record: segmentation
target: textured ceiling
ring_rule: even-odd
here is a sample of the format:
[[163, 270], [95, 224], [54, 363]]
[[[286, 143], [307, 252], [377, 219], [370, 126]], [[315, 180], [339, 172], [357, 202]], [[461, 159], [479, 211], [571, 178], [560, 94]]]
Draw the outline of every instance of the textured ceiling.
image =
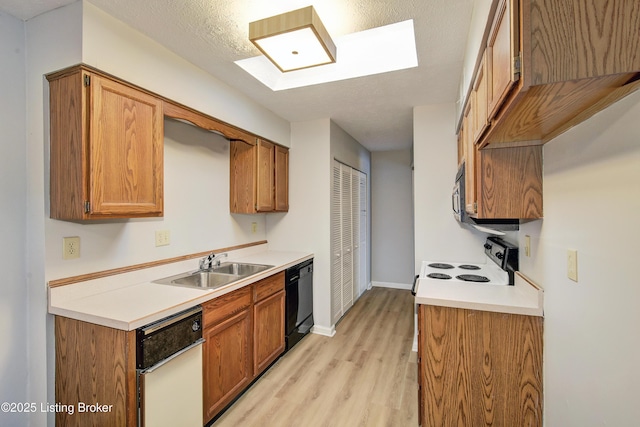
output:
[[[141, 32], [288, 120], [293, 122], [329, 117], [357, 140], [372, 151], [410, 148], [413, 140], [412, 110], [413, 106], [456, 102], [467, 37], [474, 0], [317, 0], [313, 4], [330, 34], [335, 37], [410, 19], [414, 20], [417, 52], [419, 66], [411, 69], [276, 92], [271, 91], [237, 66], [233, 61], [259, 55], [258, 51], [248, 40], [248, 22], [308, 5], [310, 1], [286, 0], [271, 2], [263, 0], [88, 0], [97, 7]], [[0, 0], [0, 8], [25, 20], [44, 11], [43, 7], [51, 9], [70, 2], [63, 0]]]

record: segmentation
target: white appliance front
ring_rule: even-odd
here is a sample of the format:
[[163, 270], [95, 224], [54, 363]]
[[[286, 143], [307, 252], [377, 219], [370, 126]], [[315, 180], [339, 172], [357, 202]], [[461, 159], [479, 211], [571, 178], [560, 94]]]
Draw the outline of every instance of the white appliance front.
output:
[[203, 388], [202, 371], [202, 344], [200, 343], [194, 346], [170, 359], [165, 363], [158, 364], [157, 367], [140, 374], [141, 390], [140, 415], [141, 427], [203, 427], [203, 403], [202, 392]]

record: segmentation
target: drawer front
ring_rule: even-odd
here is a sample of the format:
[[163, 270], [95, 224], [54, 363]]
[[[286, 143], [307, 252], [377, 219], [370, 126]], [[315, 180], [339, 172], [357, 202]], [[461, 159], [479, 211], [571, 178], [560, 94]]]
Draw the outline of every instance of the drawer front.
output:
[[205, 327], [209, 325], [220, 321], [250, 306], [251, 304], [251, 286], [246, 286], [242, 288], [225, 295], [216, 298], [202, 305], [203, 311], [203, 321]]
[[279, 291], [285, 289], [285, 272], [283, 271], [272, 276], [255, 283], [254, 287], [255, 291], [254, 296], [254, 301], [259, 301], [269, 296], [274, 294]]

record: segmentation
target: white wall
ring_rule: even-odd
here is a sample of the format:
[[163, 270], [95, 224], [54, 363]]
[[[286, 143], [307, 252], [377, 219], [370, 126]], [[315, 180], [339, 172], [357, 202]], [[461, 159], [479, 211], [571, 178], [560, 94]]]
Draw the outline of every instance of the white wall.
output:
[[[52, 316], [47, 314], [47, 303], [45, 261], [45, 216], [47, 211], [48, 187], [45, 183], [48, 179], [48, 86], [43, 76], [46, 73], [81, 61], [81, 20], [82, 12], [81, 3], [76, 3], [39, 16], [27, 22], [26, 28], [27, 76], [27, 110], [26, 115], [27, 131], [27, 244], [28, 312], [29, 341], [28, 352], [29, 374], [29, 401], [34, 402], [54, 402], [54, 341]], [[30, 425], [41, 426], [47, 424], [52, 425], [54, 418], [52, 413], [35, 412], [30, 414]]]
[[[266, 239], [265, 214], [253, 215], [229, 214], [229, 141], [221, 136], [169, 118], [165, 122], [164, 165], [164, 216], [159, 218], [135, 219], [82, 224], [71, 222], [46, 219], [47, 232], [46, 247], [47, 279], [63, 278], [82, 272], [93, 272], [115, 267], [135, 264]], [[62, 260], [61, 244], [63, 236], [79, 236], [81, 240], [81, 258], [74, 260]], [[168, 246], [155, 247], [155, 232], [159, 230], [169, 230], [171, 242]], [[257, 233], [251, 233], [251, 222], [258, 224]]]
[[[230, 215], [228, 210], [229, 172], [228, 158], [229, 148], [220, 137], [173, 121], [166, 121], [168, 129], [184, 135], [173, 137], [173, 144], [165, 144], [165, 216], [161, 218], [113, 221], [94, 224], [85, 224], [45, 219], [46, 239], [46, 272], [48, 280], [192, 253], [266, 239], [265, 215]], [[88, 3], [84, 2], [72, 7], [81, 7], [82, 31], [82, 62], [92, 65], [121, 78], [215, 116], [225, 112], [224, 119], [235, 124], [248, 120], [253, 122], [254, 129], [271, 137], [283, 136], [275, 141], [289, 144], [289, 124], [268, 111], [254, 104], [187, 62]], [[60, 247], [63, 236], [79, 236], [81, 240], [81, 258], [77, 260], [62, 260]], [[172, 244], [155, 248], [155, 230], [170, 230]], [[43, 69], [46, 73], [81, 61], [76, 60]], [[258, 222], [258, 233], [251, 234], [251, 222]]]
[[[544, 220], [522, 225], [520, 232], [520, 246], [526, 234], [532, 237], [532, 257], [520, 257], [521, 270], [545, 288], [544, 385], [545, 426], [636, 426], [640, 417], [638, 398], [640, 394], [640, 289], [638, 275], [640, 228], [640, 93], [634, 93], [550, 142], [544, 146]], [[568, 249], [578, 250], [578, 283], [568, 280], [566, 272], [566, 253]]]
[[87, 1], [83, 1], [83, 12], [82, 61], [134, 84], [222, 120], [285, 146], [289, 146], [290, 134], [289, 122], [256, 103], [243, 94], [221, 82], [146, 36], [112, 17]]
[[[290, 144], [289, 123], [214, 79], [184, 60], [120, 23], [86, 2], [78, 2], [41, 15], [26, 23], [26, 121], [27, 125], [26, 162], [26, 262], [28, 305], [19, 307], [27, 311], [28, 341], [26, 362], [29, 368], [28, 399], [34, 402], [54, 402], [54, 354], [52, 316], [47, 314], [46, 281], [58, 278], [257, 240], [266, 238], [265, 216], [230, 215], [228, 211], [228, 144], [216, 136], [175, 122], [166, 124], [169, 134], [165, 149], [165, 217], [93, 224], [79, 224], [48, 219], [48, 86], [44, 74], [82, 62], [95, 66], [129, 81], [286, 145]], [[60, 238], [69, 235], [81, 236], [81, 259], [72, 261], [61, 261]], [[154, 247], [154, 232], [158, 229], [170, 229], [172, 245], [159, 248]], [[37, 412], [30, 415], [30, 425], [53, 425], [53, 415]], [[11, 107], [20, 106], [24, 94], [9, 100]], [[258, 233], [250, 235], [250, 222], [258, 222]], [[21, 351], [18, 343], [10, 351], [15, 354]], [[19, 176], [10, 183], [20, 186]], [[15, 232], [20, 232], [18, 221]], [[1, 46], [7, 45], [3, 38]]]
[[421, 261], [478, 262], [485, 262], [483, 246], [486, 235], [456, 221], [451, 211], [451, 194], [457, 171], [457, 141], [454, 128], [455, 118], [455, 104], [445, 104], [443, 105], [422, 106], [414, 108], [414, 144], [413, 148], [414, 168], [415, 273], [419, 273]]
[[410, 288], [414, 277], [414, 235], [411, 150], [398, 150], [396, 151], [380, 151], [371, 153], [371, 246], [372, 250], [371, 259], [371, 275], [373, 283], [404, 285]]
[[332, 160], [335, 158], [370, 175], [370, 153], [342, 129], [327, 118], [305, 122], [291, 123], [291, 132], [289, 199], [290, 211], [285, 214], [268, 214], [267, 219], [267, 232], [270, 248], [284, 250], [300, 250], [314, 252], [314, 332], [329, 335], [335, 330], [331, 320], [331, 263], [330, 240], [330, 215]]
[[331, 167], [330, 144], [330, 123], [329, 118], [291, 124], [291, 148], [289, 154], [289, 213], [267, 215], [267, 232], [270, 248], [277, 250], [310, 251], [314, 253], [314, 302], [313, 307], [316, 332], [330, 334], [332, 330], [331, 317], [330, 270], [330, 199], [331, 193], [329, 173]]
[[[0, 248], [0, 269], [4, 275], [0, 289], [0, 343], [0, 402], [28, 402], [27, 383], [28, 378], [27, 347], [27, 283], [25, 259], [26, 249], [26, 219], [27, 195], [25, 99], [25, 38], [24, 23], [18, 19], [0, 12], [0, 95], [0, 134], [2, 138], [0, 144], [0, 234], [4, 243]], [[0, 425], [13, 426], [26, 425], [29, 414], [0, 412]]]

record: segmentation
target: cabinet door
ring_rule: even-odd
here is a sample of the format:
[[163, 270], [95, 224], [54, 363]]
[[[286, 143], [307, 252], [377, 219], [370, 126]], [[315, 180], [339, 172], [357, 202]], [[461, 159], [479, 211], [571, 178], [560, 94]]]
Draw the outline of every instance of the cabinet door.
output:
[[284, 326], [284, 317], [285, 291], [282, 290], [254, 304], [254, 374], [257, 376], [265, 369], [283, 352], [285, 347]]
[[495, 116], [499, 108], [520, 75], [519, 69], [515, 69], [514, 62], [520, 52], [519, 39], [518, 0], [501, 0], [496, 11], [489, 37], [486, 52], [488, 71], [490, 78], [487, 95], [488, 99], [488, 116], [490, 120]]
[[542, 426], [542, 401], [543, 385], [542, 370], [543, 338], [543, 319], [538, 317], [425, 305], [418, 305], [418, 316], [418, 377], [420, 401], [420, 418], [422, 426], [452, 426], [456, 425], [475, 426]]
[[89, 217], [116, 217], [161, 216], [163, 211], [163, 123], [162, 104], [159, 99], [109, 79], [96, 75], [91, 75], [90, 88], [89, 175]]
[[203, 379], [204, 419], [206, 423], [218, 413], [230, 402], [252, 381], [253, 377], [251, 358], [251, 310], [247, 309], [221, 322], [205, 328], [202, 335], [205, 340], [203, 351]]
[[256, 181], [255, 177], [256, 169], [256, 163], [255, 146], [240, 140], [235, 140], [230, 142], [230, 211], [233, 213], [242, 213], [246, 214], [255, 213], [256, 204], [255, 201]]
[[543, 163], [542, 146], [534, 146], [488, 149], [477, 152], [478, 157], [476, 161], [479, 192], [477, 210], [478, 218], [506, 218], [537, 219], [543, 217], [542, 180], [542, 167]]
[[275, 146], [275, 189], [274, 193], [275, 199], [275, 210], [280, 211], [288, 211], [288, 175], [289, 149], [279, 146]]
[[[465, 114], [463, 121], [464, 136], [465, 154], [465, 204], [464, 208], [468, 214], [473, 215], [476, 213], [477, 199], [476, 174], [476, 160], [477, 146], [474, 142], [473, 137], [473, 111], [470, 107]], [[469, 104], [472, 105], [475, 97], [475, 92], [472, 92]]]
[[483, 54], [479, 68], [475, 77], [473, 88], [474, 95], [472, 108], [474, 112], [473, 115], [475, 123], [474, 124], [474, 132], [472, 138], [474, 143], [478, 143], [479, 140], [488, 126], [488, 102], [487, 98], [488, 88], [488, 79], [486, 63], [486, 54]]
[[256, 147], [256, 161], [257, 165], [256, 184], [256, 211], [274, 211], [274, 173], [275, 145], [264, 140], [258, 139]]

